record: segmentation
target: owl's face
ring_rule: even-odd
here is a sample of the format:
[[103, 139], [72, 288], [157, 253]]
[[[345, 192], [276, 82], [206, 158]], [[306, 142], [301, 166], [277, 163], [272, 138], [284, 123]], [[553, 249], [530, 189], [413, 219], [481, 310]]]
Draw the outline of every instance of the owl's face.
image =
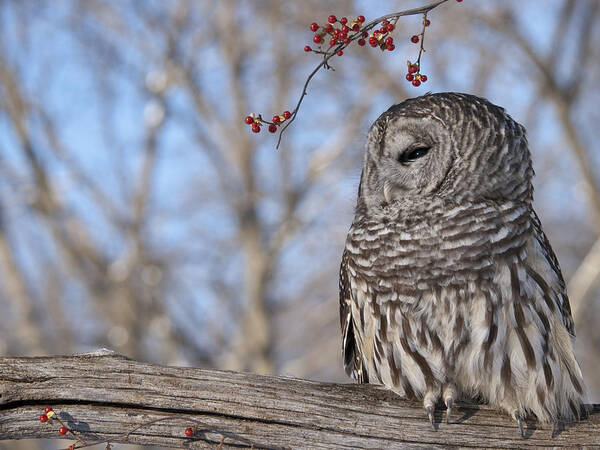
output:
[[466, 200], [484, 199], [497, 201], [508, 200], [531, 201], [531, 179], [533, 172], [523, 128], [504, 113], [503, 109], [495, 106], [483, 99], [463, 94], [444, 93], [428, 95], [409, 100], [392, 107], [375, 122], [369, 133], [358, 201], [369, 209], [386, 207], [393, 204], [405, 208], [423, 205], [433, 198], [444, 198], [456, 203]]
[[385, 127], [381, 129], [372, 129], [368, 141], [363, 184], [365, 196], [375, 196], [377, 200], [389, 204], [395, 202], [405, 203], [435, 194], [439, 190], [455, 159], [450, 133], [437, 121], [429, 117], [421, 118], [389, 116], [385, 120]]

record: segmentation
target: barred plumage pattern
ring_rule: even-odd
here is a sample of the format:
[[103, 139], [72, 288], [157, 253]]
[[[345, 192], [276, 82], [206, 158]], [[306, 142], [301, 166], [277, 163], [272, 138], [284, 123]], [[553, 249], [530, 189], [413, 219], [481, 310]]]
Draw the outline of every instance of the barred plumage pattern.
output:
[[340, 272], [340, 305], [344, 363], [347, 373], [360, 382], [381, 383], [403, 396], [423, 398], [425, 407], [430, 411], [440, 398], [448, 404], [459, 398], [482, 398], [519, 419], [533, 413], [543, 423], [578, 419], [583, 397], [582, 375], [573, 353], [574, 327], [561, 269], [532, 207], [532, 167], [524, 128], [487, 100], [466, 94], [440, 93], [410, 99], [389, 109], [373, 125], [368, 136], [355, 216], [347, 239]]

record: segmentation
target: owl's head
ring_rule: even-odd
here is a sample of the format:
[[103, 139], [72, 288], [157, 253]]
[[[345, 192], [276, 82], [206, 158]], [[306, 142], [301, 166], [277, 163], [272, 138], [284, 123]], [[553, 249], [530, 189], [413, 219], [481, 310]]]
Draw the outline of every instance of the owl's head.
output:
[[424, 205], [435, 199], [447, 200], [456, 203], [485, 200], [532, 202], [532, 180], [533, 172], [524, 128], [505, 113], [503, 108], [494, 105], [485, 99], [470, 95], [454, 93], [426, 94], [406, 101], [392, 107], [378, 118], [370, 129], [367, 140], [365, 158], [359, 191], [359, 206], [369, 209], [386, 207], [395, 203], [402, 207]]

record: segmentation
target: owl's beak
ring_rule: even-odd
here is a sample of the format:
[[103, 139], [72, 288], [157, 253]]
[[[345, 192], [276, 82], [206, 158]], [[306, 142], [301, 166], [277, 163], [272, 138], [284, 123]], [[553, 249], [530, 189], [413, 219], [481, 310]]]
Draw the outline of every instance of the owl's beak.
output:
[[391, 203], [399, 197], [399, 191], [397, 187], [394, 183], [387, 180], [384, 183], [383, 190], [383, 194], [385, 199], [388, 204]]

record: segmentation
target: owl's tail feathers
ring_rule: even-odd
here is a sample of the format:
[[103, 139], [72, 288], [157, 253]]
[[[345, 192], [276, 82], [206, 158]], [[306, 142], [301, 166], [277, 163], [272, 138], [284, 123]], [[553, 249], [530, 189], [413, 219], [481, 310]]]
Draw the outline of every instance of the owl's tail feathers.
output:
[[348, 317], [345, 318], [344, 327], [342, 331], [343, 337], [342, 351], [343, 355], [344, 367], [347, 374], [359, 383], [368, 383], [369, 381], [368, 375], [357, 347], [355, 339], [353, 321], [350, 313], [348, 313]]
[[557, 381], [554, 386], [556, 409], [556, 413], [549, 419], [554, 423], [556, 419], [565, 421], [580, 420], [582, 413], [585, 414], [583, 398], [585, 390], [581, 370], [575, 358], [572, 343], [572, 338], [567, 332], [565, 328], [556, 319], [552, 338], [552, 342], [560, 368], [560, 374]]

